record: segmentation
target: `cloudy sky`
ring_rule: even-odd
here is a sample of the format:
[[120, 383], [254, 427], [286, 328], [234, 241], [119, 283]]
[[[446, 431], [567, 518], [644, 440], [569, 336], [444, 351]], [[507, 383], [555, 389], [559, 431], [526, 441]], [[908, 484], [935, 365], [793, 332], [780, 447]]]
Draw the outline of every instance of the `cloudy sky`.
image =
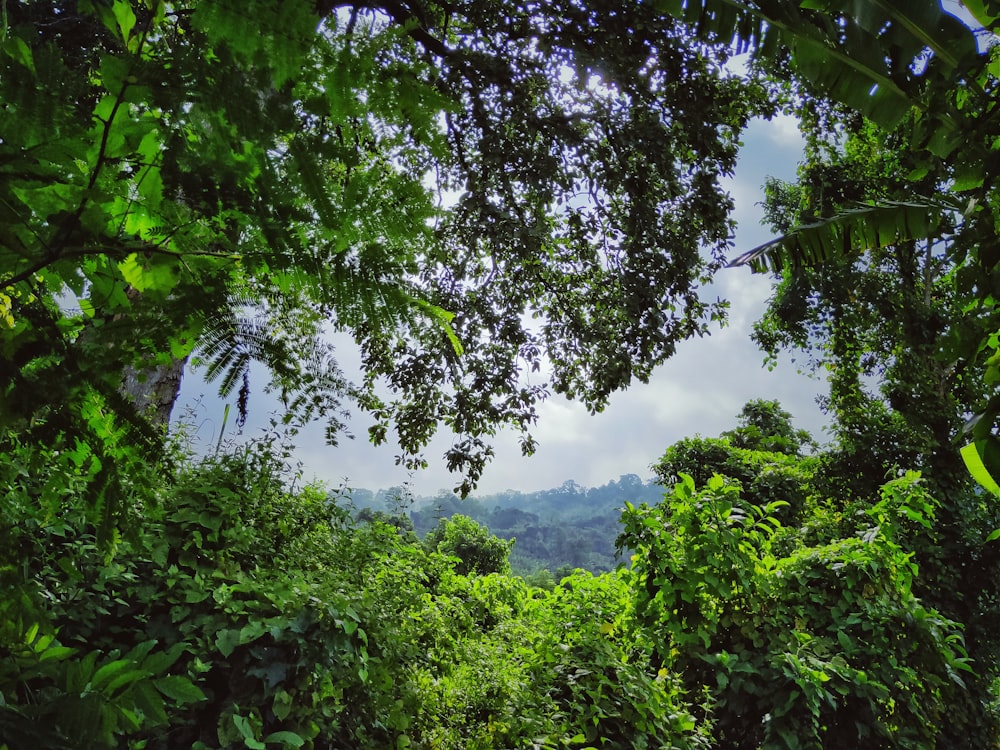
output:
[[[605, 412], [591, 417], [584, 407], [555, 396], [541, 406], [535, 433], [539, 447], [534, 457], [521, 457], [515, 433], [499, 435], [495, 442], [496, 456], [481, 480], [478, 492], [533, 491], [558, 486], [569, 478], [587, 487], [600, 485], [627, 473], [650, 477], [650, 465], [676, 440], [697, 434], [711, 437], [734, 426], [742, 405], [751, 398], [777, 399], [795, 416], [795, 425], [809, 430], [822, 441], [825, 421], [814, 400], [825, 383], [796, 372], [796, 366], [788, 362], [770, 372], [748, 335], [770, 292], [769, 277], [750, 274], [748, 269], [725, 269], [718, 275], [711, 294], [731, 301], [729, 325], [707, 337], [681, 343], [677, 354], [657, 371], [649, 383], [633, 385], [628, 391], [615, 394]], [[430, 467], [411, 475], [395, 465], [393, 445], [376, 448], [365, 441], [367, 422], [362, 415], [351, 424], [358, 437], [333, 448], [325, 445], [321, 425], [299, 434], [297, 459], [302, 462], [305, 478], [377, 490], [407, 483], [415, 494], [432, 495], [459, 482], [446, 471], [442, 456], [450, 436], [439, 436], [426, 452]], [[801, 152], [801, 141], [792, 121], [787, 118], [755, 123], [747, 130], [736, 176], [727, 186], [736, 201], [736, 254], [767, 240], [770, 235], [759, 223], [763, 184], [767, 175], [792, 180]], [[223, 404], [194, 373], [187, 376], [175, 414], [188, 412], [198, 442], [213, 446], [222, 420]], [[246, 437], [258, 436], [273, 406], [258, 394], [251, 402], [251, 419], [244, 431]], [[351, 357], [344, 356], [345, 371]]]

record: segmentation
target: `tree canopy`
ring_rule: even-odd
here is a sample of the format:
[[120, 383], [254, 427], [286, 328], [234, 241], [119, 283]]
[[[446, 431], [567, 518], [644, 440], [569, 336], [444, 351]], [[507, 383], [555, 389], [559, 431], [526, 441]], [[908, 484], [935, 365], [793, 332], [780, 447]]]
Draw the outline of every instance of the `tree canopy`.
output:
[[[179, 3], [8, 2], [4, 19], [0, 167], [3, 354], [14, 376], [1, 393], [4, 424], [62, 435], [106, 466], [116, 461], [115, 449], [102, 443], [92, 415], [140, 430], [119, 393], [123, 371], [154, 387], [166, 369], [195, 354], [225, 393], [239, 391], [241, 410], [246, 403], [250, 362], [263, 361], [294, 422], [325, 416], [333, 439], [342, 428], [345, 399], [370, 414], [373, 440], [396, 439], [408, 464], [422, 465], [421, 449], [440, 426], [458, 435], [445, 460], [469, 489], [491, 453], [487, 438], [503, 423], [521, 430], [527, 453], [536, 402], [554, 389], [599, 410], [611, 392], [643, 379], [684, 340], [725, 316], [724, 303], [700, 298], [698, 288], [724, 260], [731, 231], [730, 200], [718, 181], [733, 170], [740, 132], [751, 116], [771, 111], [761, 88], [723, 72], [728, 47], [694, 38], [683, 24], [651, 7], [572, 2], [520, 8], [498, 3], [441, 4]], [[364, 378], [349, 384], [318, 334], [330, 328], [351, 334], [362, 352]], [[158, 397], [142, 394], [137, 405], [156, 405], [162, 423], [177, 389], [166, 386]]]

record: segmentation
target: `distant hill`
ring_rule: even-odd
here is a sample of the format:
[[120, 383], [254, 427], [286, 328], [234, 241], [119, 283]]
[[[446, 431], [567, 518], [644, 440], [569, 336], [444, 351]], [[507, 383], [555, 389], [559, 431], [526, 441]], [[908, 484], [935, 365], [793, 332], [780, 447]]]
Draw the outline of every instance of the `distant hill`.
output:
[[598, 573], [614, 569], [618, 562], [615, 556], [615, 541], [619, 533], [618, 520], [625, 502], [654, 504], [662, 498], [663, 488], [651, 480], [643, 480], [635, 474], [627, 474], [600, 487], [586, 488], [569, 479], [557, 488], [527, 493], [514, 491], [470, 497], [464, 500], [444, 490], [435, 496], [413, 496], [400, 487], [374, 492], [367, 490], [352, 490], [350, 497], [355, 506], [384, 512], [393, 515], [408, 515], [421, 538], [442, 519], [458, 514], [469, 516], [501, 538], [517, 540], [510, 558], [514, 571], [526, 576], [546, 568], [558, 577], [560, 571], [579, 567]]

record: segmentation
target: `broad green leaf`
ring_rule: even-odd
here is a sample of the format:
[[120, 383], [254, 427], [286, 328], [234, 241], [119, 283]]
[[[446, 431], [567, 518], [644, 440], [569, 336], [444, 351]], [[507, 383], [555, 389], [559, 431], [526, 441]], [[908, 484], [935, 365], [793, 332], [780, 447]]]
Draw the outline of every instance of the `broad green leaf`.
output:
[[40, 653], [39, 661], [61, 660], [73, 655], [77, 652], [76, 648], [61, 646], [51, 646]]
[[903, 50], [904, 54], [915, 58], [924, 48], [932, 50], [935, 56], [951, 68], [958, 68], [966, 58], [977, 53], [974, 37], [960, 21], [944, 11], [940, 3], [928, 2], [915, 2], [911, 0], [872, 0], [869, 7], [875, 7], [884, 12], [884, 16], [878, 15], [871, 29], [874, 33], [884, 32], [887, 22], [896, 25], [894, 40], [898, 43], [904, 36], [901, 31], [909, 36], [909, 42]]
[[256, 733], [249, 720], [245, 717], [238, 715], [233, 715], [233, 720], [234, 724], [240, 733], [246, 746], [252, 750], [266, 750], [266, 745], [256, 738]]
[[25, 40], [15, 35], [9, 35], [3, 47], [3, 52], [12, 59], [24, 66], [33, 73], [36, 73], [33, 55], [30, 47]]
[[187, 649], [186, 644], [182, 642], [174, 644], [169, 650], [165, 651], [151, 653], [142, 661], [142, 668], [147, 670], [154, 675], [161, 674], [170, 668], [180, 657]]
[[241, 643], [240, 635], [240, 631], [235, 629], [226, 629], [221, 631], [216, 635], [215, 644], [219, 651], [223, 656], [228, 658]]
[[91, 689], [97, 690], [110, 681], [113, 676], [132, 665], [131, 659], [119, 659], [111, 662], [100, 667], [90, 680], [90, 685]]
[[112, 7], [112, 11], [114, 15], [123, 41], [127, 43], [130, 37], [137, 20], [136, 16], [131, 7], [129, 0], [115, 0]]
[[144, 681], [135, 685], [132, 691], [132, 698], [136, 707], [146, 717], [148, 725], [154, 726], [166, 723], [168, 719], [163, 699], [150, 682]]
[[965, 8], [985, 29], [994, 29], [1000, 20], [1000, 6], [989, 0], [963, 0], [962, 4]]
[[125, 282], [140, 292], [155, 294], [158, 300], [166, 298], [175, 287], [179, 279], [178, 269], [175, 261], [171, 258], [160, 255], [147, 256], [143, 254], [133, 253], [118, 265], [119, 270]]
[[293, 704], [292, 696], [283, 688], [278, 688], [275, 692], [272, 704], [272, 710], [277, 718], [282, 721], [288, 716], [291, 711]]
[[[963, 447], [960, 452], [966, 466], [974, 480], [995, 496], [1000, 496], [1000, 488], [993, 474], [986, 464], [985, 459], [987, 455], [994, 457], [1000, 454], [995, 438], [988, 438], [971, 442]], [[990, 464], [994, 472], [1000, 467], [1000, 463], [991, 460]]]
[[106, 693], [112, 694], [124, 687], [129, 685], [133, 685], [149, 677], [150, 673], [146, 670], [132, 668], [119, 673], [108, 682], [105, 688]]
[[297, 748], [302, 747], [306, 741], [303, 737], [293, 732], [287, 731], [276, 731], [264, 737], [264, 743], [281, 743], [286, 746]]
[[181, 703], [191, 703], [205, 700], [206, 696], [201, 689], [192, 682], [188, 677], [169, 675], [152, 681], [154, 686], [164, 695]]

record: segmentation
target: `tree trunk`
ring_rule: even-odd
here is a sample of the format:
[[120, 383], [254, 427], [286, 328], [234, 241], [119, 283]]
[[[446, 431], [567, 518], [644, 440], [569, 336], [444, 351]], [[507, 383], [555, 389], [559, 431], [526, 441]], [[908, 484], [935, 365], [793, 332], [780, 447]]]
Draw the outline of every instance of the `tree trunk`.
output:
[[136, 410], [149, 418], [153, 425], [164, 428], [168, 426], [171, 413], [179, 393], [184, 369], [189, 358], [172, 360], [169, 365], [151, 367], [140, 369], [130, 366], [124, 368], [121, 390], [135, 405]]

